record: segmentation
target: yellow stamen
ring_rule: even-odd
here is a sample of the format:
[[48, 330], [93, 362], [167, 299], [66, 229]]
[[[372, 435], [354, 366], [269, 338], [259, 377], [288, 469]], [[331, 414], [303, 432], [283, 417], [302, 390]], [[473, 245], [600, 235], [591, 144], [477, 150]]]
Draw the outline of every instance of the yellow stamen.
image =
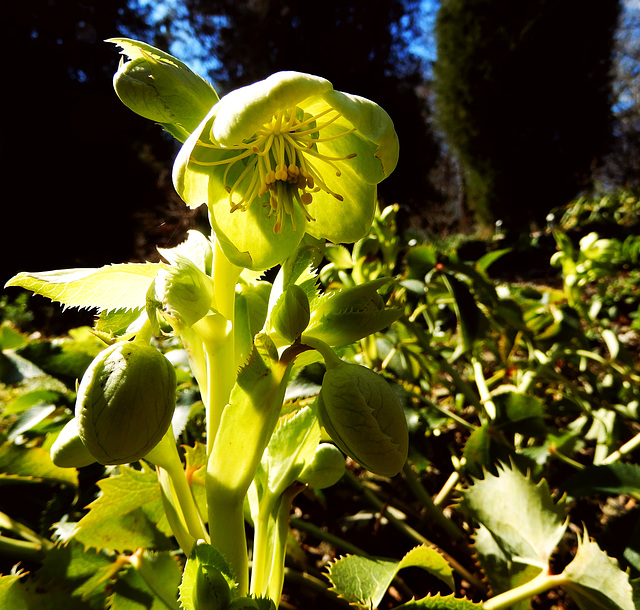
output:
[[[320, 152], [317, 145], [338, 139], [354, 132], [354, 128], [322, 137], [322, 131], [342, 116], [334, 109], [328, 108], [315, 115], [305, 115], [299, 107], [293, 107], [276, 113], [269, 122], [259, 128], [253, 137], [241, 144], [226, 148], [213, 142], [198, 141], [189, 162], [208, 167], [226, 166], [222, 176], [222, 182], [227, 193], [231, 212], [246, 211], [255, 199], [261, 199], [268, 210], [267, 215], [275, 217], [274, 232], [279, 234], [285, 226], [286, 216], [290, 217], [293, 230], [297, 230], [295, 218], [296, 207], [303, 213], [306, 221], [314, 221], [307, 208], [313, 201], [313, 193], [323, 191], [343, 202], [343, 197], [329, 188], [317, 167], [311, 162], [311, 158], [320, 160], [333, 169], [337, 176], [341, 175], [338, 163], [356, 157], [355, 153], [339, 156], [332, 156]], [[199, 160], [198, 148], [220, 152], [211, 160]], [[216, 157], [235, 152], [232, 156], [221, 158]], [[322, 124], [317, 121], [322, 117], [326, 117]]]

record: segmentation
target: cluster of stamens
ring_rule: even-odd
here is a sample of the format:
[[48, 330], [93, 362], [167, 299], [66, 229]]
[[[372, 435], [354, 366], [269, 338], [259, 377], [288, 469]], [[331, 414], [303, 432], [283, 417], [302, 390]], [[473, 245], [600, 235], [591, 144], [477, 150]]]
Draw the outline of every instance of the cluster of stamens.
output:
[[[262, 200], [262, 205], [269, 208], [268, 216], [276, 215], [273, 231], [280, 234], [287, 214], [291, 217], [293, 229], [296, 230], [294, 205], [302, 209], [307, 221], [314, 221], [306, 207], [313, 201], [313, 193], [323, 191], [343, 202], [343, 197], [329, 188], [313, 160], [317, 159], [329, 165], [339, 177], [341, 173], [335, 162], [355, 157], [355, 153], [340, 157], [329, 156], [318, 151], [317, 144], [342, 137], [356, 130], [352, 129], [324, 138], [320, 137], [321, 130], [334, 122], [342, 115], [330, 108], [314, 116], [305, 115], [300, 108], [294, 107], [284, 111], [280, 111], [250, 139], [238, 145], [227, 147], [199, 140], [197, 145], [209, 149], [238, 153], [216, 161], [202, 161], [192, 156], [190, 161], [203, 166], [226, 166], [222, 178], [225, 189], [229, 194], [229, 203], [231, 212], [247, 210], [256, 199]], [[245, 167], [230, 185], [228, 178], [231, 168], [241, 160]], [[325, 122], [318, 124], [317, 120], [323, 117]]]

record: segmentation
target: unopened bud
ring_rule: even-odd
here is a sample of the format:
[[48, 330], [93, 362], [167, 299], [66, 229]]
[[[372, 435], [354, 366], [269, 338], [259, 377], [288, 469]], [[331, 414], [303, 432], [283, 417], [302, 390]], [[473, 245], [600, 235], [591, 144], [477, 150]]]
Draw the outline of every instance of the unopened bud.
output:
[[341, 450], [373, 473], [385, 476], [394, 476], [403, 468], [408, 452], [408, 428], [401, 403], [387, 382], [376, 373], [360, 365], [342, 362], [336, 366], [330, 367], [325, 374], [318, 397], [318, 413], [321, 423], [331, 438]]
[[76, 418], [74, 417], [65, 425], [52, 445], [50, 450], [50, 454], [53, 462], [56, 466], [63, 468], [80, 468], [95, 463], [96, 460], [85, 446], [80, 437]]
[[173, 56], [147, 44], [127, 39], [109, 39], [123, 49], [122, 53], [128, 57], [131, 61], [121, 61], [117, 72], [114, 77], [114, 87], [118, 96], [125, 105], [137, 114], [163, 125], [174, 137], [183, 142], [199, 124], [218, 100], [217, 94], [208, 83]]
[[167, 268], [159, 271], [154, 281], [155, 299], [160, 306], [163, 315], [175, 330], [179, 331], [184, 327], [190, 327], [209, 313], [214, 295], [212, 279], [203, 272], [193, 263], [188, 259], [177, 254], [174, 258], [175, 263]]
[[299, 481], [307, 484], [316, 489], [322, 489], [330, 487], [338, 482], [345, 472], [345, 461], [343, 455], [334, 445], [327, 443], [320, 443], [316, 449], [313, 459], [305, 465], [298, 477]]
[[297, 285], [293, 284], [288, 286], [277, 301], [271, 314], [271, 321], [275, 329], [286, 339], [291, 342], [295, 342], [306, 329], [310, 319], [310, 309], [308, 297], [302, 288]]
[[79, 386], [76, 403], [76, 413], [79, 435], [83, 443], [95, 460], [103, 464], [123, 464], [139, 460], [158, 444], [168, 429], [174, 412], [176, 399], [176, 375], [173, 366], [156, 348], [142, 343], [122, 341], [114, 344], [102, 351], [89, 366]]

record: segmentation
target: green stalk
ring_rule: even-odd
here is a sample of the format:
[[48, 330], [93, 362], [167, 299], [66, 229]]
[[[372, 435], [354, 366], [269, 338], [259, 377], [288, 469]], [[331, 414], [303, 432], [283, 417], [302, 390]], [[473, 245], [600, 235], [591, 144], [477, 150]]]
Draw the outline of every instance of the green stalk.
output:
[[496, 407], [490, 395], [484, 375], [481, 362], [476, 357], [472, 357], [471, 360], [475, 378], [476, 385], [479, 391], [481, 402], [484, 408], [484, 412], [490, 420], [494, 420], [496, 416]]
[[[165, 487], [164, 491], [168, 493], [168, 500], [175, 506], [177, 514], [191, 536], [195, 539], [209, 540], [207, 534], [181, 461], [177, 450], [171, 426], [159, 444], [150, 451], [145, 457], [161, 469], [165, 470], [169, 478], [170, 485]], [[188, 555], [190, 549], [183, 548], [184, 552]]]
[[638, 434], [625, 443], [617, 450], [613, 452], [602, 461], [601, 464], [609, 464], [613, 463], [617, 461], [622, 457], [630, 453], [636, 449], [640, 444], [640, 434]]
[[44, 558], [46, 554], [46, 547], [39, 543], [30, 541], [18, 540], [14, 538], [5, 537], [0, 535], [0, 554], [9, 557], [14, 561], [20, 560], [25, 561], [32, 561], [41, 562]]
[[276, 520], [281, 497], [272, 494], [267, 488], [259, 499], [259, 509], [257, 518], [254, 518], [254, 537], [250, 591], [252, 596], [265, 596], [269, 587], [270, 578], [273, 567], [272, 562], [273, 558], [269, 558], [269, 550], [274, 555], [273, 536], [276, 532]]
[[200, 385], [203, 392], [206, 409], [207, 451], [210, 455], [224, 408], [228, 402], [230, 393], [235, 381], [237, 364], [236, 360], [234, 336], [235, 312], [235, 287], [241, 271], [226, 258], [214, 236], [214, 248], [212, 277], [214, 285], [214, 296], [213, 303], [217, 314], [207, 316], [193, 325], [193, 329], [203, 342], [206, 366], [206, 382]]
[[465, 536], [456, 524], [445, 516], [440, 507], [435, 504], [431, 496], [420, 482], [417, 477], [410, 462], [406, 462], [403, 471], [404, 477], [411, 491], [420, 502], [432, 524], [444, 530], [451, 539], [458, 541], [462, 540]]
[[244, 523], [244, 499], [261, 461], [263, 453], [276, 426], [282, 405], [291, 363], [271, 362], [267, 365], [255, 347], [252, 355], [239, 374], [228, 404], [223, 411], [218, 432], [213, 443], [207, 466], [206, 483], [211, 543], [223, 555], [233, 568], [238, 584], [239, 596], [246, 595], [249, 583], [247, 550]]
[[483, 603], [484, 610], [495, 610], [508, 609], [517, 603], [531, 598], [550, 589], [568, 583], [567, 579], [562, 574], [556, 575], [551, 575], [543, 571], [543, 572], [530, 581], [513, 589], [497, 595]]

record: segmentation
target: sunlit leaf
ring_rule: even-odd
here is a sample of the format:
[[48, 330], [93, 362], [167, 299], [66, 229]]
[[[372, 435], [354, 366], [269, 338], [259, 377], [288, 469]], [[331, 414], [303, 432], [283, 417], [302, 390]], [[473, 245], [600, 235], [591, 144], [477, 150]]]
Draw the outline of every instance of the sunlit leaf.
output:
[[329, 572], [328, 576], [334, 591], [352, 604], [361, 608], [376, 608], [396, 575], [402, 568], [413, 567], [418, 567], [427, 571], [441, 580], [450, 587], [454, 586], [451, 568], [443, 557], [435, 550], [424, 546], [420, 546], [413, 549], [400, 561], [351, 555], [341, 558], [329, 566]]
[[582, 610], [634, 610], [633, 594], [629, 576], [619, 568], [617, 562], [606, 555], [595, 542], [589, 540], [587, 534], [580, 540], [576, 555], [563, 572], [563, 576], [568, 578], [569, 582], [566, 586], [570, 595]]
[[6, 286], [18, 286], [62, 304], [66, 307], [89, 308], [97, 308], [98, 310], [139, 309], [146, 305], [146, 295], [150, 285], [158, 270], [166, 267], [161, 263], [130, 263], [111, 265], [99, 268], [69, 269], [44, 272], [22, 272], [10, 279]]
[[89, 511], [76, 525], [74, 537], [87, 547], [113, 549], [120, 551], [144, 548], [166, 549], [171, 548], [170, 542], [157, 526], [164, 514], [160, 487], [154, 471], [139, 471], [123, 465], [118, 475], [99, 481], [98, 485], [103, 493], [89, 505]]
[[409, 602], [398, 607], [397, 610], [417, 610], [421, 609], [444, 610], [477, 610], [483, 608], [482, 604], [476, 604], [466, 599], [453, 597], [455, 595], [444, 596], [436, 595]]
[[535, 484], [526, 476], [516, 469], [501, 465], [496, 476], [486, 472], [484, 479], [475, 481], [472, 486], [464, 491], [463, 506], [475, 520], [484, 525], [504, 552], [511, 557], [513, 561], [535, 566], [544, 570], [548, 565], [549, 559], [566, 530], [565, 503], [562, 499], [556, 503], [550, 493], [546, 481]]
[[0, 478], [42, 480], [77, 485], [77, 473], [75, 469], [57, 467], [52, 462], [48, 451], [40, 447], [32, 447], [18, 446], [10, 442], [5, 442], [0, 448]]

